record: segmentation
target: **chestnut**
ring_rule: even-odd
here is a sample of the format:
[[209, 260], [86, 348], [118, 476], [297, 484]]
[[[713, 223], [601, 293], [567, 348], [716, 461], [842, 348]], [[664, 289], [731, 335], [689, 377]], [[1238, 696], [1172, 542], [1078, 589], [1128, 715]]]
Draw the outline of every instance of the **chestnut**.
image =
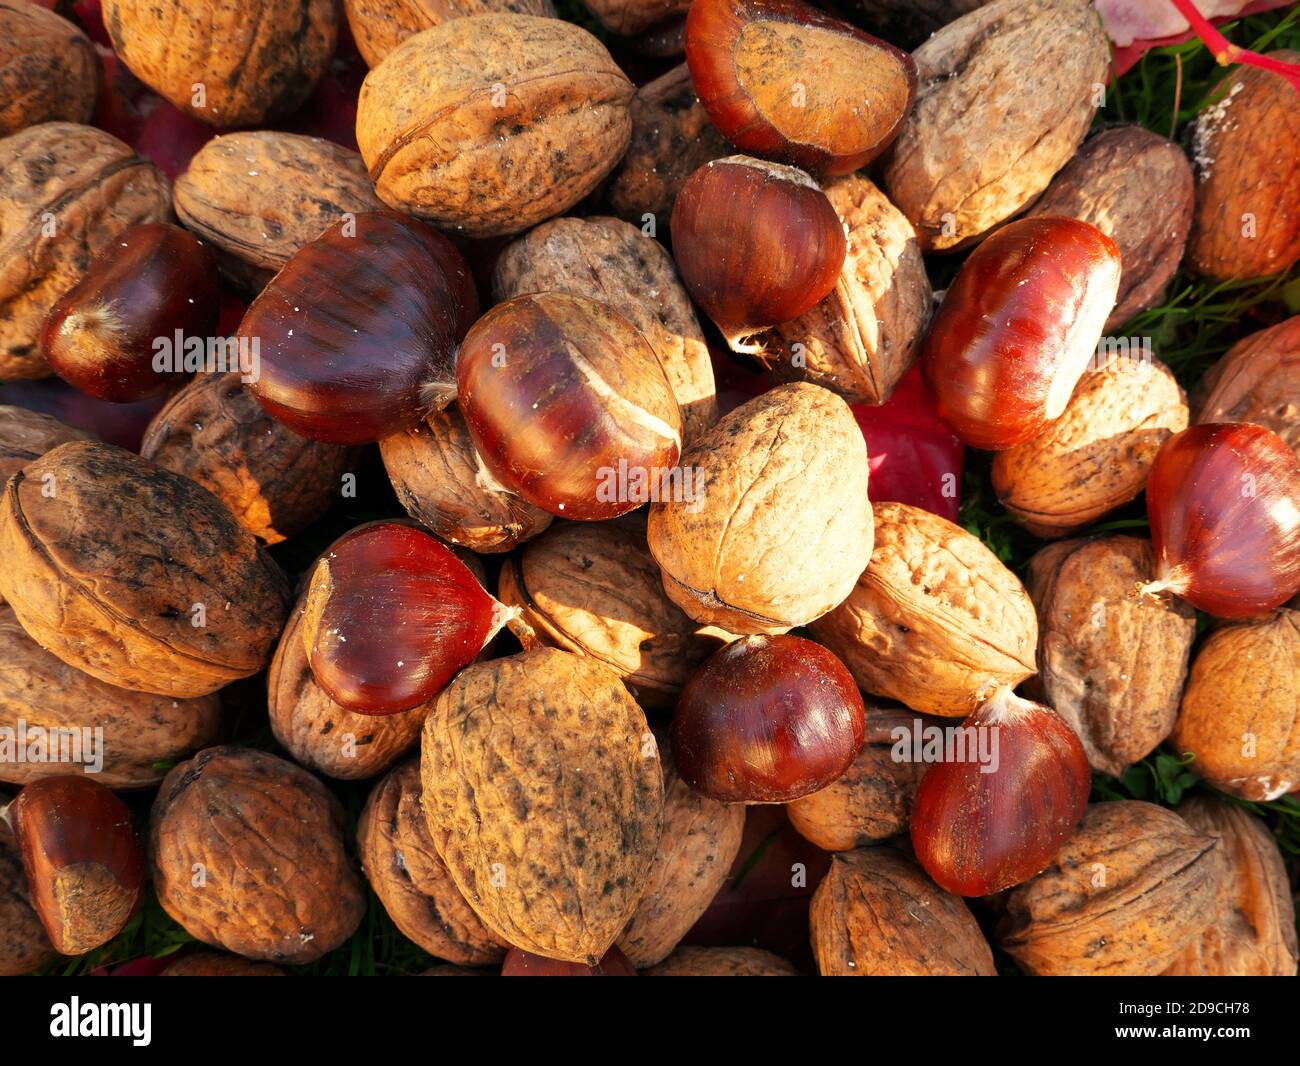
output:
[[360, 527], [339, 538], [316, 564], [307, 590], [302, 633], [309, 664], [318, 683], [335, 702], [360, 714], [385, 715], [409, 709], [433, 699], [460, 669], [471, 663], [511, 613], [485, 592], [474, 574], [449, 548], [423, 530], [403, 522], [385, 521]]
[[80, 955], [97, 948], [118, 935], [134, 912], [142, 894], [144, 860], [128, 807], [107, 788], [85, 775], [49, 777], [27, 784], [2, 814], [13, 828], [31, 892], [32, 904], [55, 950], [64, 955]]
[[583, 963], [562, 961], [531, 953], [513, 946], [507, 954], [500, 975], [502, 976], [637, 976], [637, 972], [620, 948], [612, 946], [594, 967]]
[[210, 335], [217, 325], [220, 297], [215, 254], [187, 231], [166, 223], [147, 223], [132, 227], [116, 238], [92, 264], [82, 279], [57, 301], [43, 322], [42, 349], [54, 373], [85, 394], [110, 402], [127, 403], [149, 398], [183, 383], [186, 362], [195, 347], [206, 361]]
[[774, 636], [749, 636], [733, 641], [706, 660], [686, 684], [677, 705], [669, 737], [680, 777], [693, 788], [712, 799], [729, 803], [786, 803], [816, 791], [833, 782], [849, 768], [865, 741], [864, 702], [849, 671], [833, 653], [809, 640], [787, 634]]
[[476, 322], [465, 338], [456, 361], [457, 401], [482, 464], [499, 484], [545, 512], [575, 520], [601, 520], [618, 516], [673, 490], [672, 468], [677, 464], [682, 442], [682, 417], [670, 384], [651, 344], [627, 319], [602, 302], [558, 292], [523, 295], [497, 305]]
[[259, 372], [248, 386], [265, 411], [302, 437], [343, 445], [369, 443], [417, 424], [429, 411], [442, 408], [453, 397], [452, 370], [455, 348], [478, 314], [477, 298], [468, 264], [450, 241], [421, 222], [384, 209], [345, 217], [295, 253], [249, 307], [239, 328], [239, 339], [259, 349]]
[[913, 57], [889, 44], [798, 0], [693, 0], [686, 22], [685, 39], [686, 58], [697, 94], [715, 127], [738, 148], [754, 155], [794, 165], [824, 176], [846, 175], [866, 165], [893, 142], [911, 106], [918, 82]]
[[826, 195], [808, 174], [799, 169], [744, 156], [730, 156], [701, 166], [683, 183], [670, 218], [674, 256], [688, 292], [718, 326], [732, 351], [756, 355], [761, 347], [747, 339], [761, 330], [800, 317], [835, 289], [848, 250], [843, 225]]
[[1072, 218], [1038, 217], [1013, 221], [983, 241], [967, 259], [945, 296], [921, 349], [923, 377], [944, 421], [967, 445], [998, 452], [1029, 440], [1063, 413], [1075, 386], [1093, 358], [1106, 321], [1117, 299], [1121, 259], [1115, 242], [1092, 225]]
[[945, 750], [945, 760], [931, 766], [923, 778], [912, 810], [911, 839], [917, 859], [940, 888], [964, 896], [987, 896], [1024, 882], [1046, 868], [1061, 845], [1072, 836], [1085, 810], [1091, 786], [1091, 772], [1082, 744], [1070, 726], [1052, 708], [1018, 698], [1005, 686], [952, 733], [951, 750]]
[[1157, 566], [1156, 579], [1142, 588], [1147, 593], [1173, 592], [1200, 610], [1221, 618], [1238, 619], [1263, 614], [1283, 604], [1300, 589], [1300, 461], [1280, 436], [1264, 427], [1249, 423], [1204, 423], [1190, 427], [1166, 440], [1154, 459], [1147, 480], [1147, 509]]

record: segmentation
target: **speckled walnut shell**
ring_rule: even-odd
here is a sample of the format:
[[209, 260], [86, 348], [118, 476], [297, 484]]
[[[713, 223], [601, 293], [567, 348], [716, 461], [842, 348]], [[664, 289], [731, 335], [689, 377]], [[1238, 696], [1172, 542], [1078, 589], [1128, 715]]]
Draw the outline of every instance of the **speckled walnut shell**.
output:
[[748, 947], [680, 947], [662, 962], [646, 970], [643, 976], [730, 977], [788, 977], [801, 976], [798, 970], [783, 958], [763, 949]]
[[[1216, 90], [1215, 103], [1201, 111], [1192, 129], [1192, 154], [1197, 173], [1196, 208], [1187, 257], [1189, 266], [1197, 272], [1220, 280], [1253, 278], [1285, 272], [1300, 258], [1300, 186], [1295, 179], [1300, 163], [1300, 92], [1280, 75], [1253, 67], [1235, 66]], [[1300, 62], [1300, 52], [1282, 50], [1267, 55], [1291, 63]]]
[[238, 372], [225, 375], [201, 375], [170, 399], [149, 424], [140, 449], [142, 456], [205, 487], [225, 504], [240, 524], [267, 545], [284, 541], [320, 518], [341, 495], [343, 475], [354, 467], [358, 454], [354, 449], [301, 438], [268, 415], [243, 385]]
[[1118, 328], [1139, 312], [1157, 304], [1182, 258], [1190, 228], [1194, 201], [1194, 182], [1191, 166], [1181, 147], [1138, 125], [1125, 125], [1100, 130], [1088, 138], [1071, 161], [1056, 176], [1027, 215], [1077, 218], [1093, 225], [1115, 241], [1121, 253], [1122, 271], [1116, 305], [1103, 328], [1108, 332]]
[[[221, 725], [221, 707], [216, 695], [181, 700], [116, 688], [68, 666], [28, 637], [9, 607], [0, 607], [0, 729], [18, 731], [24, 722], [29, 745], [27, 759], [7, 762], [0, 742], [0, 779], [20, 786], [43, 777], [82, 772], [99, 755], [103, 765], [92, 775], [98, 783], [115, 790], [154, 787], [165, 775], [164, 765], [186, 757], [217, 740]], [[30, 761], [34, 731], [73, 730], [81, 738], [86, 730], [102, 730], [102, 742], [96, 750], [68, 747], [71, 738], [53, 742], [45, 749], [49, 761]], [[83, 756], [81, 761], [60, 761], [57, 752]]]
[[1297, 944], [1294, 907], [1285, 864], [1275, 839], [1265, 823], [1245, 810], [1208, 795], [1198, 795], [1185, 800], [1176, 810], [1194, 830], [1221, 837], [1220, 854], [1221, 866], [1215, 916], [1199, 938], [1194, 939], [1164, 972], [1164, 976], [1296, 976]]
[[637, 970], [653, 966], [667, 958], [712, 902], [726, 880], [741, 845], [745, 823], [745, 805], [719, 803], [690, 788], [675, 772], [665, 746], [663, 758], [665, 779], [663, 827], [646, 890], [616, 944]]
[[912, 223], [864, 176], [854, 173], [829, 183], [824, 191], [844, 224], [849, 249], [836, 288], [810, 312], [775, 328], [781, 342], [778, 371], [784, 376], [811, 381], [837, 392], [852, 402], [883, 404], [912, 363], [931, 313], [933, 295]]
[[1023, 525], [1037, 536], [1050, 539], [1084, 528], [1114, 508], [1130, 501], [1144, 490], [1149, 469], [1163, 441], [1187, 427], [1189, 415], [1185, 397], [1169, 368], [1154, 358], [1138, 355], [1110, 359], [1108, 365], [1083, 374], [1063, 414], [1034, 439], [995, 454], [991, 478], [1000, 503]]
[[824, 976], [995, 976], [991, 948], [962, 899], [940, 890], [914, 861], [889, 848], [877, 847], [837, 853], [812, 899], [810, 913], [812, 947], [819, 971]]
[[663, 584], [670, 598], [694, 619], [739, 634], [784, 632], [826, 614], [849, 594], [872, 553], [872, 517], [867, 495], [867, 452], [861, 432], [845, 401], [829, 391], [807, 383], [780, 385], [729, 413], [682, 456], [680, 466], [693, 471], [704, 487], [691, 502], [657, 503], [651, 507], [648, 529], [649, 548], [663, 571]]
[[160, 976], [241, 977], [278, 977], [289, 976], [285, 970], [272, 964], [253, 961], [236, 956], [210, 952], [200, 952], [187, 955], [169, 964]]
[[1282, 608], [1263, 618], [1216, 628], [1197, 650], [1171, 742], [1177, 753], [1194, 753], [1193, 769], [1222, 791], [1252, 801], [1273, 800], [1300, 786], [1300, 610]]
[[806, 839], [826, 851], [845, 851], [882, 841], [908, 830], [916, 793], [927, 768], [922, 762], [896, 757], [901, 729], [909, 750], [915, 725], [940, 724], [901, 707], [866, 703], [865, 744], [845, 774], [824, 788], [785, 805], [791, 825]]
[[1118, 777], [1168, 737], [1175, 723], [1196, 627], [1194, 610], [1177, 598], [1139, 596], [1137, 586], [1155, 580], [1154, 552], [1148, 540], [1118, 534], [1096, 540], [1070, 540], [1044, 548], [1030, 562], [1028, 588], [1039, 613], [1039, 676], [1030, 683], [1043, 702], [1057, 710], [1078, 735], [1093, 769]]
[[501, 962], [509, 945], [484, 926], [453, 882], [430, 837], [420, 801], [421, 790], [419, 760], [415, 758], [394, 769], [376, 784], [358, 821], [358, 849], [364, 874], [395, 924], [407, 938], [436, 957], [467, 966], [484, 966]]
[[672, 260], [663, 246], [634, 226], [614, 218], [558, 218], [541, 225], [506, 248], [498, 259], [493, 280], [493, 295], [498, 302], [531, 292], [555, 291], [602, 300], [612, 306], [645, 336], [660, 361], [682, 413], [684, 443], [689, 445], [718, 420], [713, 365], [692, 305], [679, 279]]
[[304, 595], [290, 612], [269, 668], [267, 683], [267, 709], [273, 735], [296, 761], [310, 769], [338, 780], [368, 779], [386, 771], [416, 743], [431, 705], [427, 704], [398, 713], [379, 716], [359, 714], [334, 702], [316, 681], [311, 669], [302, 633]]
[[1237, 343], [1215, 364], [1207, 370], [1201, 381], [1199, 401], [1195, 406], [1197, 423], [1243, 421], [1265, 426], [1278, 434], [1300, 455], [1300, 315], [1272, 327], [1250, 335]]
[[451, 230], [478, 237], [516, 233], [570, 208], [595, 188], [627, 149], [631, 127], [628, 106], [635, 89], [598, 40], [586, 31], [562, 20], [510, 14], [485, 14], [456, 19], [409, 38], [368, 74], [358, 99], [357, 140], [379, 196], [387, 204]]
[[149, 855], [155, 892], [167, 913], [197, 939], [248, 958], [291, 964], [309, 963], [347, 941], [366, 913], [363, 885], [344, 848], [345, 814], [339, 801], [309, 772], [267, 753], [234, 747], [214, 747], [175, 767], [164, 781], [151, 813]]
[[285, 576], [252, 536], [240, 527], [216, 498], [195, 483], [121, 449], [96, 442], [73, 442], [59, 447], [29, 464], [9, 481], [0, 504], [0, 590], [31, 637], [68, 664], [118, 687], [180, 698], [203, 695], [259, 670], [269, 657], [289, 605]]
[[504, 553], [550, 526], [553, 517], [497, 483], [479, 459], [463, 417], [455, 405], [429, 415], [423, 423], [379, 441], [381, 456], [400, 503], [410, 516], [450, 542], [480, 553]]
[[815, 638], [838, 654], [864, 690], [902, 702], [914, 710], [948, 716], [970, 714], [1000, 686], [1015, 685], [1034, 674], [1037, 623], [1032, 602], [1020, 582], [978, 538], [945, 519], [916, 507], [898, 503], [875, 503], [875, 547], [868, 565], [844, 603], [811, 626]]
[[422, 800], [431, 836], [456, 885], [487, 927], [514, 946], [546, 957], [595, 965], [622, 931], [649, 883], [663, 812], [663, 782], [657, 747], [642, 712], [613, 671], [596, 661], [552, 648], [469, 666], [441, 693], [425, 725], [422, 743]]
[[639, 33], [673, 17], [685, 15], [690, 5], [690, 0], [583, 0], [584, 5], [610, 33], [627, 36]]
[[527, 14], [555, 18], [555, 10], [550, 0], [343, 0], [343, 9], [358, 50], [369, 67], [375, 67], [396, 47], [414, 34], [456, 18], [491, 12]]
[[668, 224], [679, 189], [692, 172], [706, 163], [732, 154], [732, 149], [711, 123], [695, 91], [687, 65], [683, 63], [637, 89], [630, 106], [632, 129], [629, 149], [611, 174], [605, 195], [612, 213], [640, 227], [653, 220], [656, 227]]
[[0, 0], [0, 137], [7, 136], [29, 126], [51, 121], [89, 122], [94, 109], [100, 77], [100, 64], [91, 40], [72, 23], [44, 7], [24, 0]]
[[296, 252], [347, 214], [382, 209], [359, 154], [320, 138], [266, 130], [237, 132], [213, 138], [194, 155], [187, 170], [176, 179], [173, 192], [174, 208], [180, 222], [218, 250], [227, 273], [250, 290], [259, 290]]
[[914, 225], [924, 250], [951, 250], [968, 243], [1023, 209], [1046, 188], [1054, 174], [1069, 160], [1085, 136], [1109, 78], [1110, 47], [1094, 8], [1083, 0], [995, 0], [940, 29], [914, 52], [919, 82], [914, 105], [889, 156], [884, 173], [886, 192]]
[[606, 524], [561, 524], [527, 545], [518, 556], [505, 561], [499, 580], [498, 599], [520, 612], [507, 623], [525, 648], [549, 646], [592, 657], [613, 668], [642, 706], [670, 707], [698, 664], [720, 646], [718, 640], [705, 632], [666, 596], [659, 571], [641, 533], [622, 525]]
[[0, 381], [47, 377], [52, 373], [39, 351], [39, 336], [46, 315], [58, 298], [80, 281], [94, 259], [122, 232], [138, 223], [166, 221], [171, 213], [168, 181], [158, 169], [111, 135], [91, 127], [61, 121], [30, 127], [0, 140], [0, 174], [6, 176], [0, 198]]
[[1089, 805], [1078, 833], [1062, 847], [1048, 868], [1004, 897], [1004, 912], [997, 925], [997, 943], [1029, 973], [1044, 976], [1142, 976], [1160, 974], [1214, 919], [1219, 868], [1219, 838], [1195, 830], [1172, 810], [1139, 801], [1112, 801]]
[[[31, 903], [30, 894], [19, 854], [14, 845], [0, 834], [0, 976], [16, 976], [30, 973], [56, 954]], [[10, 797], [0, 793], [0, 810], [6, 805]]]
[[[116, 54], [137, 78], [180, 109], [213, 126], [230, 127], [255, 124], [294, 112], [309, 96], [332, 58], [337, 40], [339, 13], [337, 0], [103, 0], [103, 19]], [[203, 86], [202, 100], [195, 89]]]

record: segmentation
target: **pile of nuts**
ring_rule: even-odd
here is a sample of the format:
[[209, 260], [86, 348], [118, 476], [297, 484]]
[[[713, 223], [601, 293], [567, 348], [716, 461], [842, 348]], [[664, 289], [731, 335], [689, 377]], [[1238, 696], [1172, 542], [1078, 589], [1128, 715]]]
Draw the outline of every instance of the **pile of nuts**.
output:
[[[539, 0], [88, 0], [66, 19], [29, 0], [0, 0], [0, 697], [0, 892], [0, 975], [35, 972], [61, 954], [116, 965], [134, 951], [128, 924], [150, 894], [192, 944], [161, 965], [169, 975], [283, 975], [385, 925], [425, 955], [428, 975], [1295, 974], [1297, 945], [1290, 870], [1261, 812], [1300, 787], [1300, 321], [1274, 303], [1196, 380], [1113, 334], [1162, 301], [1178, 271], [1235, 283], [1288, 272], [1300, 258], [1300, 94], [1292, 52], [1231, 69], [1182, 146], [1139, 125], [1103, 123], [1112, 52], [1097, 11], [1085, 0], [968, 0], [860, 4], [863, 29], [801, 0], [585, 0], [601, 39]], [[956, 518], [962, 464], [912, 498], [877, 498], [872, 428], [900, 408], [909, 379], [915, 408], [990, 485], [999, 511], [1037, 546], [1020, 571]], [[771, 898], [795, 909], [794, 937], [770, 936], [771, 921], [713, 921], [773, 823], [797, 859], [776, 868]], [[1181, 760], [1200, 784], [1175, 806], [1119, 797], [1127, 773], [1152, 758]], [[115, 125], [127, 88], [193, 144], [174, 172], [150, 158], [150, 136]], [[327, 138], [311, 135], [321, 106], [347, 120]], [[367, 74], [340, 90], [348, 61]]]

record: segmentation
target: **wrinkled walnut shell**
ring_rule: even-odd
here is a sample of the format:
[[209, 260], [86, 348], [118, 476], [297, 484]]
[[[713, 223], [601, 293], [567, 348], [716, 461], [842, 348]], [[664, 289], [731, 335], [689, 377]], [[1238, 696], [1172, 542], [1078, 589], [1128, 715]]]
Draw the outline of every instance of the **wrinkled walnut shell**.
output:
[[554, 17], [556, 13], [550, 0], [343, 0], [343, 9], [358, 50], [368, 66], [375, 67], [394, 49], [412, 35], [456, 18], [491, 12], [515, 13]]
[[[30, 973], [56, 954], [32, 905], [30, 893], [20, 857], [16, 847], [0, 833], [0, 976], [16, 976]], [[0, 810], [10, 799], [0, 792]]]
[[1203, 394], [1196, 406], [1196, 423], [1242, 421], [1262, 425], [1278, 433], [1300, 457], [1300, 316], [1295, 316], [1271, 328], [1254, 333], [1235, 344], [1221, 359], [1206, 371], [1199, 387]]
[[644, 976], [727, 977], [785, 977], [802, 976], [796, 968], [780, 956], [762, 949], [750, 947], [688, 947], [680, 947], [660, 963], [646, 970]]
[[199, 941], [250, 958], [290, 964], [308, 963], [337, 948], [354, 933], [366, 912], [363, 885], [344, 848], [345, 814], [340, 803], [311, 773], [267, 753], [233, 747], [214, 747], [173, 769], [164, 781], [151, 813], [149, 855], [155, 892], [165, 911]]
[[92, 41], [72, 23], [40, 5], [22, 0], [0, 0], [0, 138], [30, 126], [51, 121], [89, 123], [94, 110], [100, 77], [100, 64]]
[[278, 977], [289, 976], [285, 970], [272, 964], [257, 962], [236, 956], [210, 952], [198, 952], [179, 959], [167, 966], [160, 976], [239, 977]]
[[949, 716], [968, 715], [1002, 686], [1013, 686], [1034, 674], [1037, 625], [1033, 604], [1020, 582], [977, 537], [929, 511], [899, 503], [874, 504], [876, 541], [871, 560], [844, 603], [810, 626], [815, 637], [839, 656], [865, 691], [900, 701], [916, 711]]

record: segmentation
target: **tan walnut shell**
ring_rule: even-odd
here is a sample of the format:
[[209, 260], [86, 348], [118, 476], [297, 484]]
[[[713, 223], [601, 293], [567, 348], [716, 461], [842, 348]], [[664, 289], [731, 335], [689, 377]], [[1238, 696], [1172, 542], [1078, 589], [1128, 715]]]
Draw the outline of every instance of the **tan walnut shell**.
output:
[[278, 543], [306, 528], [341, 498], [343, 475], [356, 465], [357, 450], [301, 438], [268, 415], [243, 385], [238, 373], [219, 375], [201, 375], [174, 395], [152, 420], [145, 434], [139, 454], [162, 467], [190, 478], [220, 499], [243, 527], [267, 545]]
[[1037, 625], [1033, 604], [1020, 582], [978, 538], [945, 519], [922, 509], [899, 503], [875, 503], [875, 543], [870, 563], [843, 604], [811, 626], [814, 637], [843, 659], [860, 687], [868, 692], [897, 700], [917, 711], [948, 716], [969, 715], [999, 687], [1015, 685], [1034, 674]]
[[658, 569], [641, 533], [622, 525], [577, 523], [558, 525], [524, 547], [519, 555], [505, 561], [499, 578], [498, 599], [519, 612], [508, 624], [525, 648], [554, 647], [593, 658], [612, 668], [644, 707], [671, 707], [694, 669], [720, 644], [667, 597]]
[[691, 618], [738, 634], [781, 633], [819, 617], [844, 600], [867, 564], [872, 548], [872, 513], [867, 497], [867, 453], [863, 436], [847, 404], [835, 394], [809, 383], [780, 385], [731, 412], [683, 454], [679, 466], [693, 474], [694, 493], [689, 501], [655, 503], [650, 510], [648, 544], [663, 573], [664, 590]]
[[[0, 977], [24, 975], [36, 969], [56, 954], [32, 905], [29, 888], [17, 848], [0, 831]], [[10, 799], [0, 792], [0, 808]]]
[[66, 424], [51, 416], [19, 407], [0, 405], [0, 483], [5, 482], [25, 465], [61, 444], [76, 441], [96, 440], [94, 434]]
[[846, 851], [885, 840], [908, 830], [913, 802], [927, 768], [924, 763], [899, 756], [912, 749], [899, 747], [900, 739], [909, 744], [915, 728], [936, 723], [902, 707], [866, 702], [865, 744], [849, 768], [830, 785], [785, 805], [791, 825], [808, 841], [827, 851]]
[[269, 963], [257, 962], [228, 954], [212, 952], [199, 952], [187, 955], [169, 964], [160, 976], [237, 977], [283, 977], [289, 974], [281, 968]]
[[358, 104], [357, 139], [379, 197], [390, 206], [473, 238], [516, 233], [570, 208], [595, 188], [627, 149], [631, 127], [628, 107], [635, 88], [592, 34], [562, 20], [525, 15], [487, 14], [455, 19], [409, 38], [368, 74]]
[[[1192, 153], [1197, 172], [1196, 209], [1187, 258], [1189, 266], [1197, 272], [1221, 280], [1253, 278], [1282, 273], [1300, 259], [1300, 186], [1295, 179], [1300, 163], [1300, 92], [1279, 74], [1247, 66], [1234, 66], [1216, 91], [1215, 102], [1200, 112], [1192, 131]], [[1300, 51], [1275, 51], [1269, 56], [1292, 64], [1300, 62]]]
[[888, 157], [884, 174], [888, 196], [912, 222], [925, 251], [950, 250], [967, 244], [1028, 206], [1048, 185], [1054, 174], [1070, 159], [1087, 132], [1109, 77], [1110, 47], [1094, 8], [1084, 0], [995, 0], [941, 28], [912, 54], [918, 68], [918, 88], [914, 105]]
[[219, 501], [199, 485], [121, 449], [94, 441], [64, 444], [29, 464], [9, 481], [0, 504], [0, 590], [29, 635], [68, 664], [114, 686], [179, 698], [203, 695], [263, 668], [288, 610], [288, 588], [283, 574], [250, 533], [242, 529]]
[[659, 359], [682, 413], [684, 443], [688, 446], [718, 420], [718, 411], [712, 362], [695, 312], [666, 249], [638, 228], [615, 218], [600, 217], [583, 219], [566, 217], [544, 223], [506, 248], [498, 258], [493, 279], [493, 295], [498, 302], [531, 292], [555, 291], [602, 300], [619, 312], [643, 334]]
[[1201, 394], [1195, 408], [1196, 423], [1242, 421], [1263, 425], [1278, 434], [1300, 457], [1300, 318], [1299, 314], [1271, 328], [1248, 335], [1236, 344], [1204, 374], [1200, 386]]
[[50, 121], [89, 122], [93, 113], [101, 75], [99, 60], [91, 40], [72, 23], [44, 7], [26, 0], [0, 0], [0, 138], [30, 126]]
[[836, 853], [830, 868], [814, 894], [810, 908], [811, 938], [818, 969], [822, 976], [995, 976], [991, 949], [963, 899], [937, 888], [915, 861], [885, 846]]
[[0, 173], [6, 176], [0, 199], [0, 381], [48, 377], [52, 372], [39, 351], [39, 333], [53, 304], [84, 275], [95, 258], [122, 232], [138, 223], [166, 221], [170, 214], [170, 188], [162, 172], [119, 140], [98, 129], [73, 123], [53, 122], [30, 127], [0, 140]]
[[305, 102], [328, 65], [337, 43], [339, 12], [337, 0], [103, 0], [103, 18], [116, 54], [137, 78], [176, 107], [211, 125], [225, 128], [257, 124], [292, 113]]
[[484, 966], [501, 962], [509, 946], [484, 926], [452, 880], [431, 839], [420, 803], [421, 790], [419, 760], [411, 759], [391, 771], [374, 786], [358, 821], [358, 847], [363, 871], [385, 909], [404, 936], [434, 956], [465, 966]]
[[514, 13], [554, 17], [555, 11], [551, 0], [343, 0], [343, 9], [358, 50], [369, 67], [375, 67], [395, 48], [412, 35], [456, 18], [491, 12]]
[[553, 517], [499, 484], [481, 463], [460, 410], [453, 405], [431, 414], [417, 426], [382, 439], [379, 443], [382, 458], [398, 499], [408, 515], [450, 542], [480, 553], [506, 552], [550, 526]]
[[623, 930], [649, 882], [663, 814], [663, 781], [657, 746], [643, 714], [612, 670], [590, 658], [546, 648], [467, 667], [440, 695], [425, 725], [422, 743], [422, 800], [431, 836], [456, 885], [487, 927], [514, 946], [546, 957], [595, 965]]
[[1107, 358], [1106, 365], [1084, 373], [1062, 415], [1034, 439], [995, 454], [991, 474], [995, 493], [1007, 511], [1036, 536], [1051, 539], [1082, 529], [1110, 511], [1130, 501], [1144, 490], [1150, 466], [1164, 440], [1187, 427], [1189, 416], [1186, 400], [1170, 369], [1152, 357], [1130, 354]]
[[1221, 837], [1220, 858], [1223, 868], [1219, 883], [1216, 914], [1199, 939], [1194, 940], [1163, 973], [1168, 976], [1296, 976], [1298, 958], [1295, 913], [1285, 862], [1276, 841], [1266, 824], [1244, 809], [1208, 795], [1196, 795], [1179, 804], [1178, 813], [1196, 830]]
[[637, 34], [669, 19], [687, 14], [691, 0], [582, 0], [585, 6], [610, 33], [625, 36]]
[[344, 943], [358, 928], [366, 910], [362, 882], [344, 848], [345, 813], [339, 801], [309, 772], [267, 753], [238, 747], [213, 747], [174, 768], [165, 778], [151, 812], [148, 850], [154, 888], [165, 911], [198, 940], [248, 958], [291, 964], [309, 963]]
[[793, 965], [772, 952], [752, 947], [688, 947], [680, 947], [663, 961], [645, 971], [644, 976], [729, 977], [792, 977], [801, 975]]
[[1194, 754], [1192, 768], [1218, 789], [1250, 801], [1274, 800], [1300, 786], [1300, 610], [1282, 608], [1262, 618], [1216, 628], [1197, 650], [1171, 742], [1177, 752]]

